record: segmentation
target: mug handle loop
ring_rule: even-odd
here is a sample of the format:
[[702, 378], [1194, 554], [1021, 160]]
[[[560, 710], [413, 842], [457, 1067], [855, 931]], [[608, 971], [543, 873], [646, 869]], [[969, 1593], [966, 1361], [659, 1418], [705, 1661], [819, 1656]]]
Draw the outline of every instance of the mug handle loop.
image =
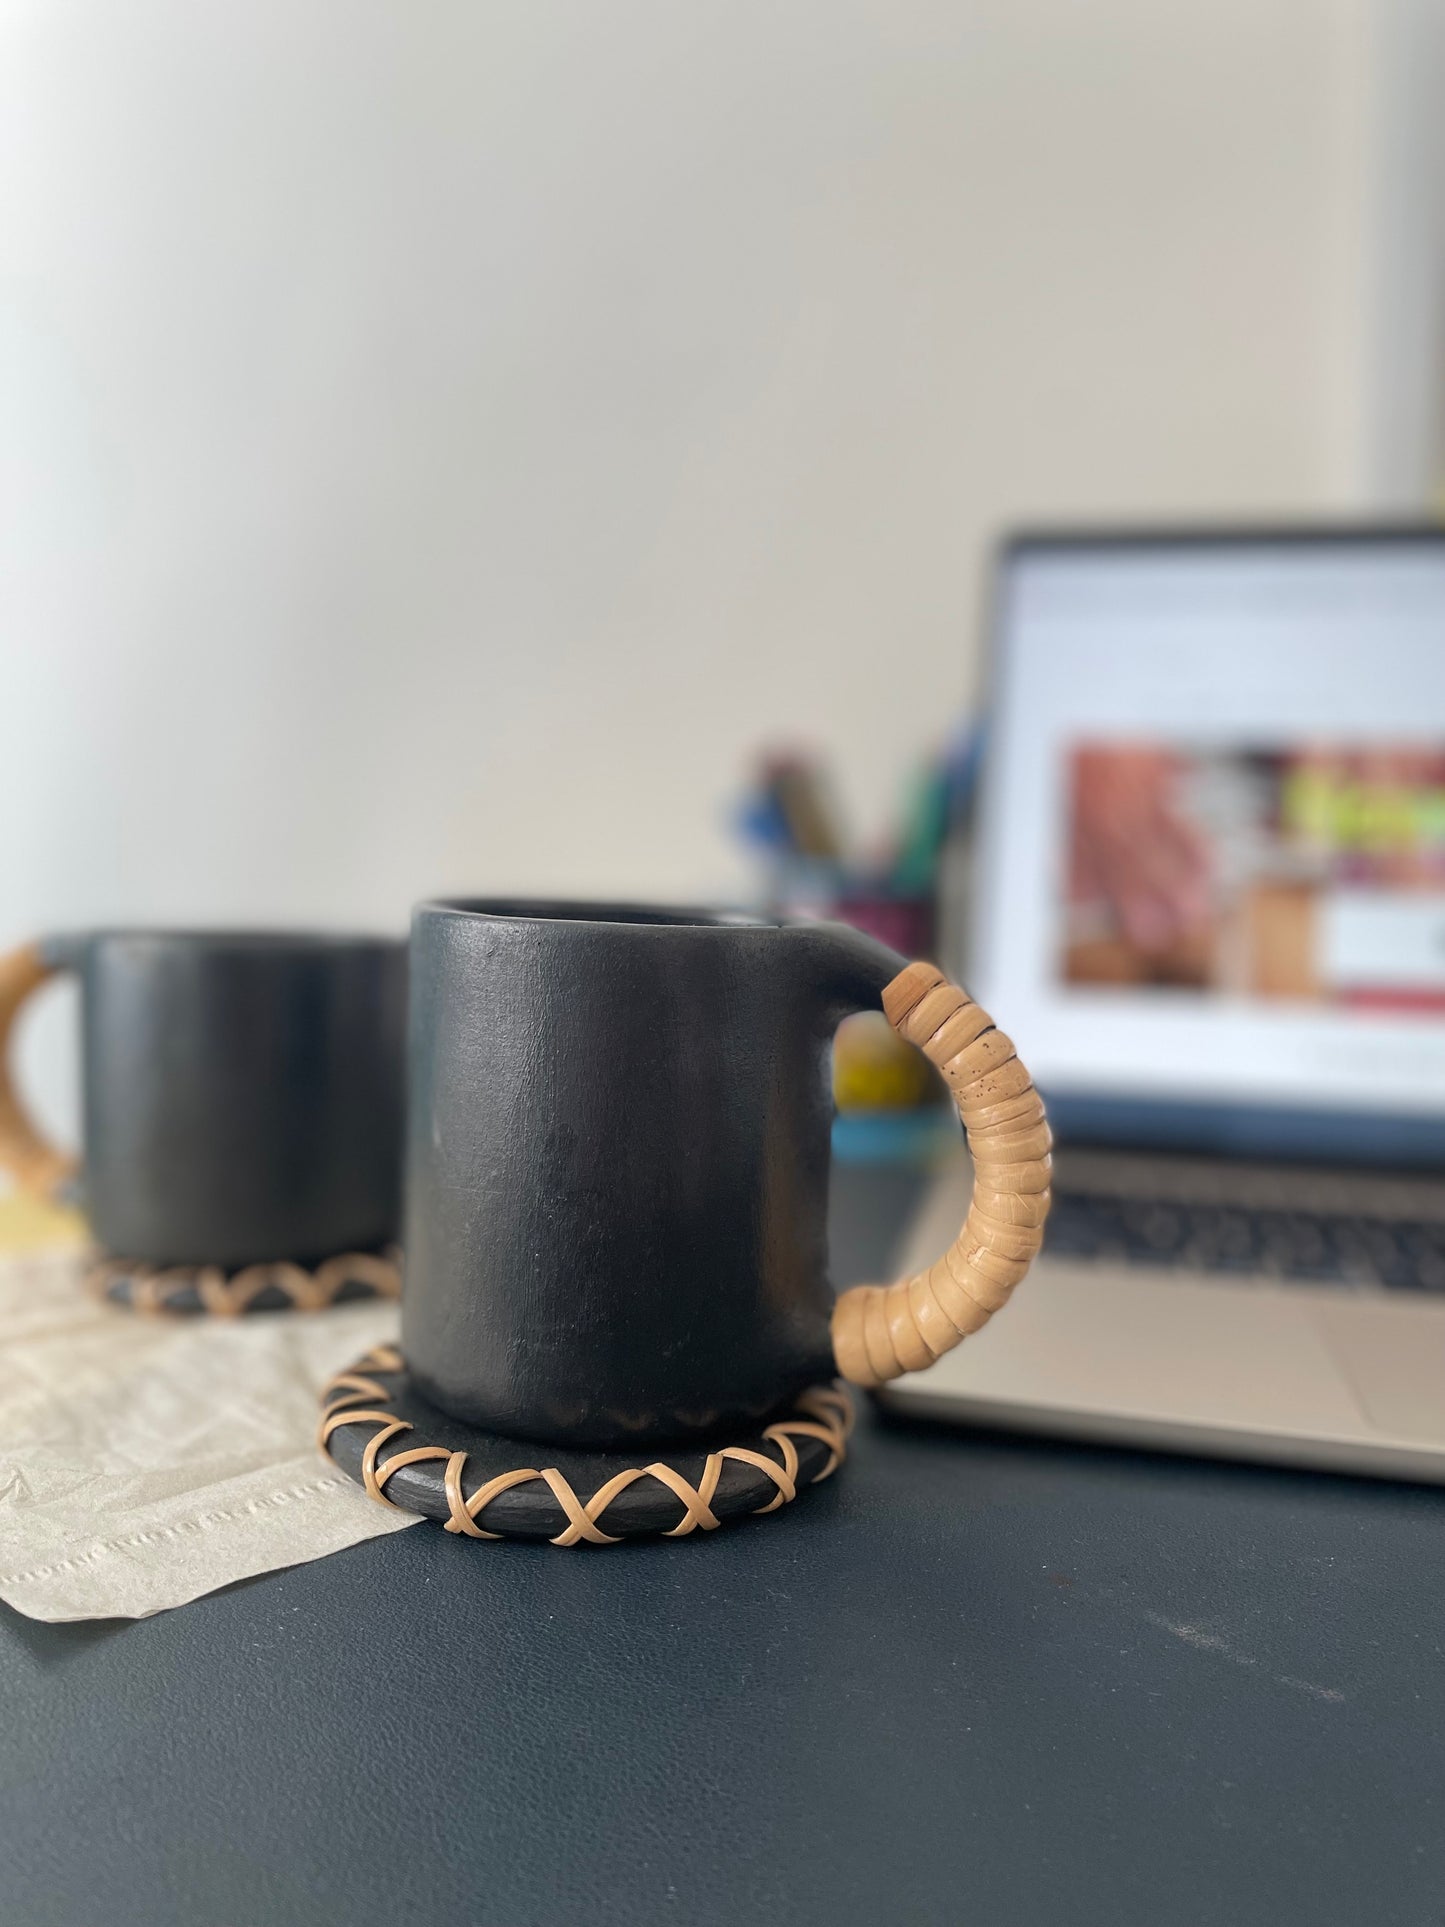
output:
[[842, 1378], [869, 1387], [925, 1367], [980, 1327], [1006, 1302], [1040, 1248], [1050, 1201], [1051, 1137], [1041, 1100], [1011, 1041], [981, 1008], [931, 964], [914, 961], [882, 990], [883, 1008], [896, 1033], [922, 1050], [947, 1081], [974, 1162], [974, 1189], [964, 1226], [948, 1251], [927, 1270], [886, 1287], [859, 1285], [839, 1295], [831, 1321], [835, 1361]]
[[31, 942], [0, 957], [0, 1168], [11, 1173], [22, 1191], [47, 1201], [55, 1199], [75, 1170], [75, 1161], [45, 1139], [20, 1099], [13, 1082], [10, 1063], [12, 1033], [18, 1013], [30, 996], [63, 967], [59, 960], [48, 957], [42, 945]]

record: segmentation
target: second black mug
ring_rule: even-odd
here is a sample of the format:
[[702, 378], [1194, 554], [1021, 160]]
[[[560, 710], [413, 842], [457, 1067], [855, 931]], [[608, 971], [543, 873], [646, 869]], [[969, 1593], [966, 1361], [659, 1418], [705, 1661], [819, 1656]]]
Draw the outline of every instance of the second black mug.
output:
[[41, 1137], [15, 1090], [4, 1058], [11, 1025], [26, 997], [58, 970], [74, 971], [81, 983], [83, 1135], [78, 1191], [97, 1242], [107, 1254], [146, 1267], [239, 1267], [278, 1261], [305, 1267], [343, 1253], [373, 1252], [395, 1241], [399, 1224], [407, 950], [401, 941], [304, 933], [115, 931], [41, 941], [0, 958], [0, 1164], [37, 1195], [64, 1187], [71, 1162]]

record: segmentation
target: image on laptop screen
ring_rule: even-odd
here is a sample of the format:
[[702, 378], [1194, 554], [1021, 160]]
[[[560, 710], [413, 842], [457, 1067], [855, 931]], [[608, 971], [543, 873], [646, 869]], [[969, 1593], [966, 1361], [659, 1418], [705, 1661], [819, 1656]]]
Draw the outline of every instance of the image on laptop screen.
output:
[[1233, 998], [1299, 1000], [1361, 1010], [1445, 1012], [1445, 746], [1314, 740], [1233, 748], [1205, 742], [1138, 739], [1080, 741], [1069, 753], [1067, 775], [1067, 873], [1058, 959], [1060, 980], [1071, 985], [1159, 986]]
[[1445, 1115], [1445, 538], [1335, 538], [1018, 542], [1003, 559], [996, 616], [995, 706], [986, 799], [974, 977], [982, 999], [1029, 1038], [1039, 1084], [1058, 1093], [1424, 1117]]

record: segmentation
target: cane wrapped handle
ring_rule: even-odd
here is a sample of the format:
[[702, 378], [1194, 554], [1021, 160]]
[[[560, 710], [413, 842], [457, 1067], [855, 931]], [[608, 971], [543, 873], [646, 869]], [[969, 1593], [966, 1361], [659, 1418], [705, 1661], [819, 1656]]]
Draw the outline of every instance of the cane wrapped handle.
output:
[[950, 1249], [927, 1270], [886, 1287], [859, 1285], [838, 1297], [831, 1324], [838, 1373], [855, 1384], [873, 1386], [925, 1367], [983, 1325], [1005, 1303], [1040, 1248], [1050, 1200], [1051, 1138], [1043, 1104], [1011, 1041], [979, 1006], [931, 964], [914, 962], [897, 975], [882, 992], [883, 1008], [898, 1035], [920, 1047], [946, 1080], [958, 1110], [975, 1167], [973, 1195], [964, 1225]]
[[55, 1197], [72, 1174], [75, 1162], [42, 1136], [22, 1102], [13, 1083], [10, 1061], [11, 1034], [19, 1011], [28, 998], [61, 967], [47, 957], [40, 945], [31, 943], [0, 956], [0, 1170], [8, 1171], [23, 1191], [47, 1201]]

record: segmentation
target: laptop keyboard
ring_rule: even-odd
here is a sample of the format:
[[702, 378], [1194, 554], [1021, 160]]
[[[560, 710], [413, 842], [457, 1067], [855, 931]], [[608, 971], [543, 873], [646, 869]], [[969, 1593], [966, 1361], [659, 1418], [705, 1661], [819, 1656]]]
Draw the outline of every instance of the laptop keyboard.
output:
[[1045, 1253], [1058, 1258], [1179, 1268], [1222, 1275], [1243, 1274], [1304, 1282], [1445, 1293], [1445, 1223], [1364, 1215], [1246, 1207], [1200, 1202], [1180, 1202], [1062, 1189], [1056, 1184], [1045, 1237]]

